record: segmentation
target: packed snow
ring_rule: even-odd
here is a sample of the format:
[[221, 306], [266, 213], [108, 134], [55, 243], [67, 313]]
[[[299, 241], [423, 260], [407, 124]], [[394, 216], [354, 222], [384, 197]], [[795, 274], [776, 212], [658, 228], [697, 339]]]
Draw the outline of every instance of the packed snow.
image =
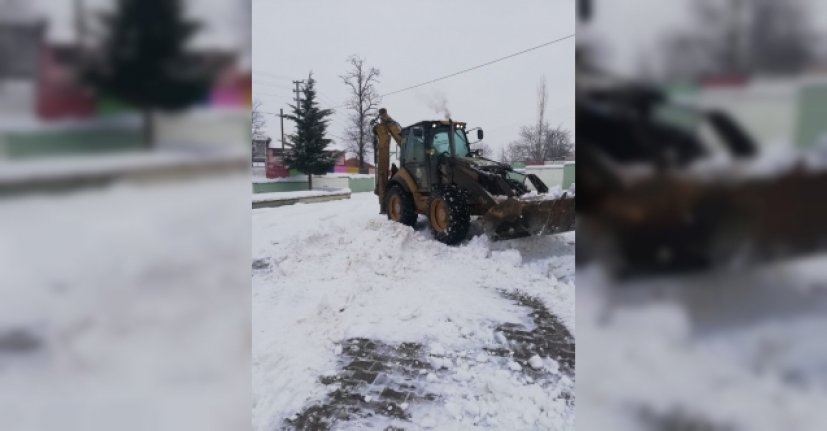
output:
[[[361, 192], [349, 200], [253, 210], [253, 426], [258, 431], [278, 428], [308, 405], [323, 399], [328, 391], [318, 378], [335, 372], [345, 339], [364, 338], [392, 344], [416, 342], [423, 345], [432, 370], [420, 370], [419, 382], [425, 390], [442, 395], [435, 403], [407, 402], [400, 405], [410, 417], [411, 422], [374, 418], [339, 423], [336, 429], [382, 429], [389, 425], [415, 426], [419, 429], [574, 429], [573, 406], [562, 397], [575, 391], [573, 377], [558, 372], [551, 381], [536, 382], [520, 368], [511, 369], [483, 350], [482, 346], [503, 345], [503, 334], [495, 329], [506, 321], [532, 328], [531, 310], [504, 297], [501, 291], [523, 293], [539, 299], [574, 334], [574, 233], [491, 243], [486, 236], [474, 236], [459, 246], [450, 247], [435, 241], [422, 223], [415, 229], [391, 222], [379, 214], [375, 195]], [[559, 367], [553, 358], [531, 358], [531, 367], [556, 373]]]

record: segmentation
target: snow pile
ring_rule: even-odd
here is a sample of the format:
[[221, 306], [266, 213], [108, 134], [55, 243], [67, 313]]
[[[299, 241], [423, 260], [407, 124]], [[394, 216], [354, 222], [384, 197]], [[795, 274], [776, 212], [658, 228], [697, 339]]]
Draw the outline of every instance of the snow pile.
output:
[[563, 189], [560, 185], [556, 185], [549, 188], [548, 193], [540, 193], [534, 190], [521, 196], [521, 198], [528, 200], [553, 200], [561, 198], [564, 194], [568, 197], [575, 197], [575, 192], [573, 187], [569, 189]]
[[[573, 183], [569, 189], [563, 189], [560, 185], [550, 187], [547, 193], [540, 193], [535, 190], [532, 190], [518, 197], [520, 200], [529, 201], [535, 201], [556, 200], [562, 198], [564, 194], [566, 198], [571, 198], [575, 197], [575, 188]], [[494, 195], [493, 198], [498, 203], [503, 202], [509, 199], [509, 196], [499, 195]]]
[[[408, 407], [414, 422], [425, 428], [432, 424], [435, 429], [464, 429], [475, 424], [497, 428], [508, 425], [513, 429], [572, 428], [573, 409], [551, 402], [556, 393], [574, 388], [570, 379], [550, 388], [527, 384], [522, 374], [504, 371], [477, 354], [482, 346], [498, 343], [495, 328], [506, 321], [532, 327], [527, 309], [503, 297], [500, 290], [519, 290], [539, 298], [574, 332], [573, 235], [536, 238], [526, 242], [510, 241], [492, 244], [486, 237], [476, 237], [458, 247], [448, 247], [432, 239], [429, 231], [396, 224], [379, 215], [375, 195], [358, 194], [345, 201], [253, 211], [253, 255], [256, 269], [253, 278], [253, 427], [258, 430], [278, 428], [283, 420], [327, 393], [318, 378], [334, 369], [340, 341], [358, 336], [390, 343], [415, 342], [425, 345], [437, 358], [441, 352], [469, 352], [469, 357], [451, 357], [445, 365], [455, 375], [451, 383], [422, 377], [448, 398], [442, 407], [412, 404]], [[569, 254], [565, 261], [553, 253], [562, 249]]]

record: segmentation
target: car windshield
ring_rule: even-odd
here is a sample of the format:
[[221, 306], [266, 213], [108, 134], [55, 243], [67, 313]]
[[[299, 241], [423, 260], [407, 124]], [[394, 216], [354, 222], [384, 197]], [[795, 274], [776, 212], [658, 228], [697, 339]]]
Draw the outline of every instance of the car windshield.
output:
[[[449, 129], [446, 127], [438, 130], [434, 135], [433, 140], [433, 147], [436, 154], [441, 154], [447, 152], [450, 154]], [[456, 156], [465, 157], [470, 153], [469, 148], [464, 131], [457, 129], [455, 132], [455, 144]]]

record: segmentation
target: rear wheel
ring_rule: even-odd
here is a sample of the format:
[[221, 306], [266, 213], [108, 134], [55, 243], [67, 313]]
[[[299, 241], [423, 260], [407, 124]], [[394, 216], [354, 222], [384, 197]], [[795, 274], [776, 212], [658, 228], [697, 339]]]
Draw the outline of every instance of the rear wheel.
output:
[[390, 186], [386, 194], [385, 201], [388, 219], [412, 227], [416, 224], [417, 216], [412, 196], [399, 185], [394, 184]]
[[470, 211], [467, 193], [455, 186], [448, 186], [432, 194], [429, 204], [428, 215], [429, 223], [436, 239], [448, 245], [455, 245], [464, 240], [470, 228]]

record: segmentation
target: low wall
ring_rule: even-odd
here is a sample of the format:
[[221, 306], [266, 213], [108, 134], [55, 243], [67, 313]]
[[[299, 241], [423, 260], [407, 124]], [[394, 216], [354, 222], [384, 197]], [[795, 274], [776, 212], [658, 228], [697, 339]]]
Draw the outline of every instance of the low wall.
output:
[[[373, 177], [352, 177], [344, 176], [340, 177], [326, 176], [313, 176], [313, 189], [338, 189], [349, 188], [353, 193], [370, 192], [374, 191], [374, 181]], [[253, 193], [287, 192], [308, 190], [307, 178], [303, 176], [301, 177], [291, 177], [275, 182], [269, 182], [253, 183]]]
[[365, 192], [374, 192], [374, 179], [371, 175], [371, 177], [353, 177], [349, 178], [349, 187], [354, 193]]
[[575, 184], [576, 179], [575, 168], [575, 162], [567, 162], [564, 166], [564, 171], [562, 188], [567, 189], [571, 188], [572, 185]]
[[105, 153], [140, 150], [144, 148], [140, 131], [121, 128], [109, 128], [57, 130], [59, 131], [39, 130], [22, 133], [16, 132], [8, 133], [0, 137], [0, 156], [14, 159], [75, 154]]
[[[144, 150], [141, 116], [128, 112], [117, 116], [92, 118], [76, 120], [45, 121], [26, 117], [20, 121], [6, 122], [0, 126], [0, 157], [18, 159], [67, 155], [100, 154]], [[200, 108], [177, 114], [156, 114], [156, 138], [159, 146], [221, 150], [250, 142], [249, 111], [245, 109], [215, 109]]]
[[348, 177], [340, 177], [318, 176], [320, 177], [313, 176], [313, 189], [336, 189], [349, 188], [349, 184]]
[[261, 183], [253, 183], [253, 193], [287, 192], [308, 190], [308, 185], [306, 180], [301, 182], [296, 181], [294, 182], [283, 182]]
[[575, 166], [574, 162], [566, 162], [562, 164], [531, 165], [526, 166], [522, 171], [526, 174], [535, 174], [550, 188], [557, 186], [567, 190], [571, 185], [575, 183]]
[[550, 188], [557, 186], [562, 186], [564, 177], [564, 167], [561, 165], [530, 165], [525, 167], [524, 172], [526, 174], [535, 174]]
[[104, 187], [120, 181], [146, 182], [169, 181], [206, 175], [213, 175], [225, 172], [246, 172], [247, 157], [244, 153], [204, 154], [144, 153], [142, 154], [116, 155], [87, 159], [25, 160], [7, 163], [0, 171], [0, 197], [15, 196], [32, 193], [64, 193], [86, 188]]

